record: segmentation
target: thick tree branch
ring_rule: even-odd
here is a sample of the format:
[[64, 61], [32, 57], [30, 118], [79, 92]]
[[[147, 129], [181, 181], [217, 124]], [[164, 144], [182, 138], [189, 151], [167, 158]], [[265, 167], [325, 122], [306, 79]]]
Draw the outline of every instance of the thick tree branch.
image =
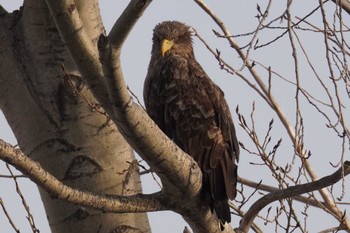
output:
[[[275, 187], [259, 183], [246, 179], [239, 177], [238, 182], [252, 188], [268, 192], [272, 193], [273, 192], [279, 191], [279, 189]], [[324, 208], [325, 203], [323, 202], [319, 202], [318, 200], [311, 198], [310, 198], [303, 196], [293, 196], [295, 197], [291, 197], [295, 200], [318, 208]]]
[[334, 173], [328, 176], [322, 178], [316, 181], [300, 185], [293, 186], [279, 191], [273, 192], [264, 196], [255, 202], [246, 213], [244, 217], [241, 219], [240, 227], [235, 231], [240, 232], [248, 232], [249, 229], [255, 218], [261, 210], [269, 204], [275, 201], [293, 197], [301, 194], [310, 192], [318, 190], [334, 184], [336, 183], [350, 173], [350, 161], [345, 161], [344, 166], [344, 171], [341, 167]]
[[135, 1], [131, 1], [116, 22], [112, 28], [108, 36], [110, 42], [112, 46], [117, 48], [121, 48], [127, 37], [132, 29], [147, 7], [152, 1], [153, 0], [139, 0]]
[[0, 139], [0, 159], [10, 164], [27, 176], [34, 182], [53, 196], [53, 197], [68, 201], [74, 204], [99, 210], [118, 213], [133, 212], [144, 212], [166, 210], [165, 208], [161, 203], [162, 193], [156, 193], [147, 195], [141, 194], [125, 197], [127, 196], [107, 195], [100, 195], [82, 191], [68, 187], [61, 182], [44, 169], [40, 164], [30, 159], [30, 158], [23, 154], [21, 150], [16, 148]]

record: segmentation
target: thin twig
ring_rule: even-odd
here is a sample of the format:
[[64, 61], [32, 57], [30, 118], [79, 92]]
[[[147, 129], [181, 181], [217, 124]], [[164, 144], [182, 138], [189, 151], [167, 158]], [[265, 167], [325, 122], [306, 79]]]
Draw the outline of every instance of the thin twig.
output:
[[20, 233], [20, 231], [16, 226], [13, 221], [6, 208], [2, 199], [1, 197], [0, 199], [0, 206], [1, 206], [4, 213], [10, 224], [14, 230], [15, 232]]
[[33, 216], [31, 213], [30, 208], [25, 199], [22, 193], [16, 178], [13, 173], [8, 163], [6, 163], [6, 166], [9, 172], [13, 178], [14, 184], [15, 182], [16, 191], [20, 198], [21, 198], [22, 204], [27, 213], [27, 220], [28, 220], [30, 225], [33, 232], [34, 233], [38, 233], [40, 232], [37, 228], [35, 224], [35, 221]]

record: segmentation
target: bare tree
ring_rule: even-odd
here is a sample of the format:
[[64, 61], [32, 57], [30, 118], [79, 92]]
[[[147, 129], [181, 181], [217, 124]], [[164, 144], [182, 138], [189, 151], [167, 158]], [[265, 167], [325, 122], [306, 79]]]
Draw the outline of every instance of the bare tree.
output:
[[[242, 151], [246, 153], [253, 168], [267, 171], [272, 177], [271, 186], [240, 177], [241, 186], [240, 197], [231, 205], [233, 213], [242, 221], [234, 230], [227, 223], [221, 231], [217, 219], [208, 206], [201, 201], [200, 194], [202, 174], [196, 163], [161, 132], [131, 95], [124, 81], [120, 59], [121, 49], [134, 25], [151, 2], [146, 0], [132, 0], [106, 36], [104, 32], [97, 1], [85, 1], [25, 0], [20, 11], [9, 13], [0, 7], [1, 62], [0, 71], [0, 106], [18, 140], [19, 148], [0, 140], [0, 158], [15, 167], [39, 186], [52, 232], [151, 232], [145, 212], [170, 210], [180, 214], [195, 232], [247, 232], [250, 228], [257, 232], [262, 232], [257, 216], [266, 224], [274, 225], [277, 232], [308, 232], [307, 217], [310, 208], [318, 209], [337, 221], [337, 225], [323, 232], [344, 230], [350, 233], [350, 222], [344, 210], [345, 177], [350, 171], [350, 162], [346, 161], [349, 152], [350, 134], [346, 119], [349, 100], [349, 67], [350, 47], [348, 43], [349, 31], [349, 5], [347, 1], [320, 1], [305, 15], [293, 15], [292, 7], [297, 3], [289, 0], [277, 15], [269, 16], [274, 3], [268, 1], [256, 8], [257, 26], [251, 30], [232, 35], [225, 23], [201, 0], [194, 1], [218, 26], [218, 30], [213, 30], [215, 36], [228, 42], [229, 47], [222, 51], [213, 49], [194, 29], [194, 33], [214, 55], [223, 71], [241, 79], [246, 85], [247, 90], [256, 92], [260, 98], [259, 102], [253, 103], [251, 113], [244, 113], [237, 107], [236, 111], [242, 131], [246, 132], [240, 144]], [[331, 159], [323, 155], [318, 159], [331, 160], [334, 172], [320, 179], [317, 175], [311, 160], [314, 156], [308, 146], [309, 137], [317, 137], [317, 133], [308, 134], [309, 110], [312, 117], [321, 117], [326, 123], [330, 136], [339, 142], [341, 150], [335, 149]], [[266, 64], [264, 59], [255, 59], [255, 52], [263, 50], [267, 51], [281, 40], [286, 40], [291, 53], [287, 58], [291, 60], [293, 73], [279, 73], [278, 64]], [[159, 192], [147, 195], [143, 194], [140, 185], [138, 164], [129, 145], [148, 163], [150, 171], [156, 173], [161, 180], [162, 188]], [[306, 32], [323, 41], [324, 63], [328, 74], [320, 73], [302, 38]], [[278, 86], [279, 82], [285, 84], [295, 94], [288, 101], [293, 114], [286, 114]], [[267, 122], [256, 117], [256, 109], [260, 106], [267, 106], [278, 119]], [[222, 58], [233, 52], [242, 63], [237, 68]], [[280, 148], [284, 141], [289, 141], [290, 151], [285, 160], [280, 160]], [[275, 139], [274, 128], [277, 123], [284, 134], [283, 139]], [[306, 82], [302, 72], [305, 68], [311, 70], [310, 85]], [[261, 211], [271, 203], [275, 203], [275, 210]], [[267, 125], [267, 131], [262, 134], [256, 127]], [[296, 202], [303, 203], [302, 212], [295, 209]], [[5, 214], [6, 208], [0, 199], [0, 204]], [[10, 216], [6, 215], [10, 223], [15, 228]], [[316, 86], [320, 92], [316, 94], [313, 90]], [[342, 185], [334, 187], [339, 180]], [[34, 222], [31, 227], [36, 232]]]

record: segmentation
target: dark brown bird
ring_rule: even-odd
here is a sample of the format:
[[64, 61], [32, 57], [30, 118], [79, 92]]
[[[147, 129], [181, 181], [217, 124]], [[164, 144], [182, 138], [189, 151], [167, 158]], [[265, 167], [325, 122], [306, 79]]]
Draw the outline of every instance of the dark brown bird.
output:
[[203, 183], [202, 192], [204, 196], [210, 198], [210, 205], [223, 224], [231, 221], [228, 199], [234, 199], [236, 195], [237, 169], [236, 160], [238, 163], [239, 151], [235, 130], [229, 108], [224, 98], [224, 93], [208, 76], [196, 60], [193, 52], [191, 28], [182, 23], [174, 21], [166, 21], [157, 25], [154, 30], [153, 39], [152, 55], [144, 87], [144, 99], [147, 112], [166, 135], [170, 138], [184, 151], [193, 157], [199, 165], [203, 173]]

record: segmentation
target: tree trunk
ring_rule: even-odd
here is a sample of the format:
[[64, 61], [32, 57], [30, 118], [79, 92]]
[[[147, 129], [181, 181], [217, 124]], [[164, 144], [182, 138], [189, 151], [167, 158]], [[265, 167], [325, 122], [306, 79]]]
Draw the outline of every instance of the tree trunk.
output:
[[[38, 162], [53, 175], [66, 184], [77, 189], [98, 193], [110, 194], [129, 195], [142, 192], [137, 164], [133, 152], [118, 131], [114, 124], [108, 124], [108, 120], [85, 84], [58, 33], [45, 2], [40, 0], [26, 0], [22, 9], [11, 14], [0, 14], [0, 106], [14, 133], [23, 152]], [[65, 232], [150, 232], [147, 214], [121, 214], [107, 213], [79, 207], [53, 198], [42, 190], [40, 192], [52, 232], [58, 233]], [[96, 41], [103, 29], [99, 12], [98, 1], [77, 1], [76, 4], [92, 41]]]

